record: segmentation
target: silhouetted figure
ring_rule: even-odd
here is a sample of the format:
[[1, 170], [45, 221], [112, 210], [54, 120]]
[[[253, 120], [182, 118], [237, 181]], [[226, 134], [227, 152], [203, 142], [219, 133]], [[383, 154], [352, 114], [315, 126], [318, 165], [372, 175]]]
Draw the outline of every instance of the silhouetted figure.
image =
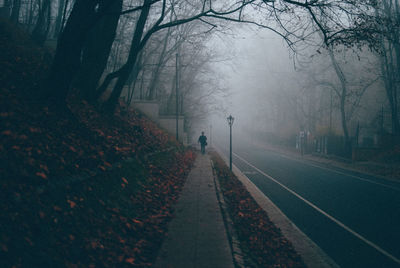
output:
[[201, 153], [204, 154], [205, 154], [205, 147], [207, 144], [207, 138], [204, 134], [204, 131], [203, 133], [202, 131], [201, 136], [199, 136], [198, 143], [200, 143], [201, 147]]

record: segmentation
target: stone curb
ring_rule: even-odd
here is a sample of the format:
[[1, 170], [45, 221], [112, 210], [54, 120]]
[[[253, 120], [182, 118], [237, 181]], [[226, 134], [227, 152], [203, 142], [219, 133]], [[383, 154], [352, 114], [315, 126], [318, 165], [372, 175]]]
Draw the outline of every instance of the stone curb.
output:
[[220, 207], [225, 226], [228, 238], [235, 267], [245, 267], [244, 259], [243, 258], [244, 256], [240, 247], [240, 243], [238, 237], [234, 228], [233, 222], [229, 214], [227, 206], [225, 202], [223, 194], [216, 174], [215, 173], [214, 165], [211, 159], [211, 162], [213, 174], [217, 197]]
[[[317, 245], [306, 235], [292, 222], [287, 217], [278, 207], [253, 184], [247, 176], [245, 176], [233, 163], [232, 167], [232, 171], [243, 184], [251, 195], [261, 208], [265, 210], [273, 223], [279, 228], [280, 228], [283, 234], [293, 245], [297, 253], [300, 254], [307, 267], [314, 268], [339, 268], [339, 266]], [[224, 156], [218, 148], [214, 147], [215, 150], [229, 166], [229, 160]]]

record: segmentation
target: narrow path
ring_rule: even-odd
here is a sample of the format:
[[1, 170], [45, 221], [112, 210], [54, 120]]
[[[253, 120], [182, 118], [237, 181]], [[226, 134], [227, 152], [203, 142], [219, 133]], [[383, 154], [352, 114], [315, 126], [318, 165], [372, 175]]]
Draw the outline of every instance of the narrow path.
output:
[[233, 267], [233, 263], [232, 256], [224, 224], [216, 194], [211, 164], [210, 160], [208, 155], [198, 155], [194, 166], [189, 175], [180, 198], [177, 203], [174, 218], [170, 223], [168, 229], [168, 235], [162, 246], [154, 267], [166, 268], [171, 267], [177, 268], [182, 267], [211, 267], [222, 267], [226, 268]]

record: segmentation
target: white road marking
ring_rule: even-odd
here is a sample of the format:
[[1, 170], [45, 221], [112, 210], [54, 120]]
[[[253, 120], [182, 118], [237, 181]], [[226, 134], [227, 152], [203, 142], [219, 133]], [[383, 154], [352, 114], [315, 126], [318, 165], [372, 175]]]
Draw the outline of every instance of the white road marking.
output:
[[326, 217], [356, 237], [376, 250], [392, 260], [398, 264], [400, 264], [400, 259], [399, 259], [391, 254], [372, 242], [353, 230], [340, 221], [335, 218], [321, 209], [311, 202], [301, 196], [294, 191], [289, 188], [272, 177], [256, 167], [235, 153], [232, 153], [242, 161], [259, 172], [261, 174], [276, 183], [289, 192]]
[[285, 155], [279, 154], [282, 157], [308, 165], [314, 167], [325, 170], [333, 172], [360, 180], [388, 188], [398, 191], [400, 191], [400, 188], [395, 186], [388, 185], [381, 183], [368, 179], [364, 178], [354, 175], [347, 174], [343, 172], [338, 171], [334, 169], [324, 167], [317, 165], [312, 164], [305, 161], [299, 160]]

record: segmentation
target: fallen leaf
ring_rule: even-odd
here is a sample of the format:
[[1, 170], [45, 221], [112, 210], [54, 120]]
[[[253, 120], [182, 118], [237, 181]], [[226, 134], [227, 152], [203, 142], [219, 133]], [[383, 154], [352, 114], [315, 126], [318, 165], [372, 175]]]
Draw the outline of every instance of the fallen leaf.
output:
[[135, 259], [131, 257], [132, 258], [127, 258], [126, 257], [125, 262], [130, 264], [134, 264]]
[[37, 176], [44, 178], [42, 179], [47, 179], [47, 175], [45, 173], [41, 172], [37, 172], [36, 175]]
[[77, 205], [76, 204], [74, 201], [68, 200], [67, 201], [72, 209], [73, 208]]

